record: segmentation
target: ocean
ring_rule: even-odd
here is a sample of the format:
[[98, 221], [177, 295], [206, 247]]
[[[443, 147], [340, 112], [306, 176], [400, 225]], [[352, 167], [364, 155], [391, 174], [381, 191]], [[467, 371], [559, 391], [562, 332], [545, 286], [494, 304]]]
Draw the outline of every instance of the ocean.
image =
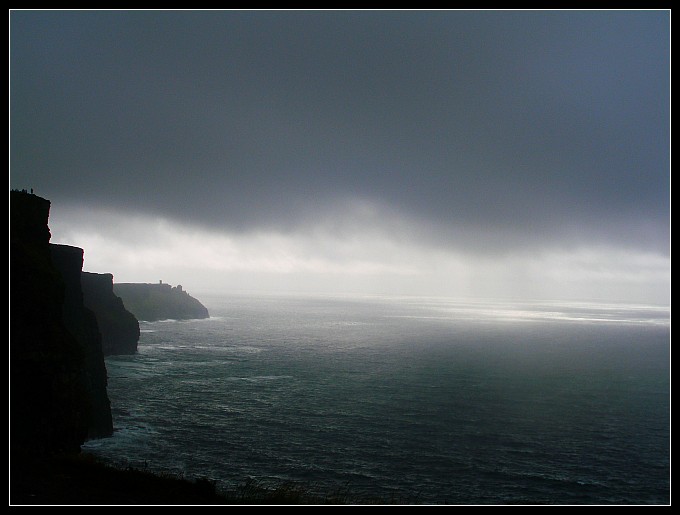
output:
[[290, 481], [320, 495], [345, 490], [356, 500], [432, 504], [666, 504], [670, 502], [670, 312], [668, 307], [546, 302], [468, 301], [435, 298], [244, 295], [199, 296], [212, 315], [206, 320], [142, 322], [138, 354], [106, 358], [115, 429], [114, 437], [87, 442], [83, 449], [113, 463], [214, 481], [219, 489], [232, 492], [249, 479], [271, 488]]

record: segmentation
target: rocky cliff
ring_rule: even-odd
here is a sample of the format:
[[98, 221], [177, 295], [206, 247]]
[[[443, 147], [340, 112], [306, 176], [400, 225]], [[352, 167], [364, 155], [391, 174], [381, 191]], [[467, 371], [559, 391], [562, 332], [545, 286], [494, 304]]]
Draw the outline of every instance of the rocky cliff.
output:
[[113, 275], [82, 272], [81, 279], [83, 298], [85, 306], [94, 312], [101, 332], [101, 344], [104, 355], [132, 354], [136, 353], [140, 332], [138, 319], [126, 309], [121, 298], [115, 295], [113, 287]]
[[40, 197], [22, 192], [12, 191], [10, 196], [10, 447], [13, 459], [19, 454], [77, 450], [88, 434], [92, 407], [85, 375], [86, 351], [64, 322], [65, 281], [52, 262], [48, 221], [50, 202]]
[[111, 435], [113, 431], [110, 403], [107, 393], [107, 376], [102, 349], [102, 338], [97, 318], [94, 312], [86, 307], [84, 303], [81, 279], [83, 260], [83, 249], [71, 246], [50, 244], [52, 262], [61, 274], [65, 286], [62, 312], [65, 326], [79, 343], [83, 353], [84, 362], [83, 371], [84, 381], [90, 405], [88, 421], [88, 438], [94, 438]]
[[115, 283], [114, 288], [115, 294], [121, 297], [126, 308], [140, 320], [148, 321], [170, 319], [186, 319], [209, 318], [209, 311], [196, 299], [183, 290], [181, 285], [174, 287], [168, 284], [161, 283], [157, 284], [147, 283]]

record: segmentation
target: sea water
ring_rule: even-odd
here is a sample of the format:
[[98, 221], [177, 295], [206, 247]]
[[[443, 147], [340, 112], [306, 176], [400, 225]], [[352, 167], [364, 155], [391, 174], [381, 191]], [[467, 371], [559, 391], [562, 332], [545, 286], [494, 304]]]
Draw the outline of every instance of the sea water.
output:
[[115, 428], [114, 437], [88, 442], [84, 450], [116, 463], [192, 477], [210, 477], [221, 490], [233, 490], [250, 478], [267, 487], [293, 482], [321, 495], [344, 489], [354, 498], [390, 502], [473, 504], [538, 503], [567, 504], [665, 504], [670, 502], [670, 309], [650, 306], [537, 302], [463, 301], [425, 298], [232, 295], [200, 297], [212, 315], [206, 320], [142, 322], [138, 354], [106, 359]]

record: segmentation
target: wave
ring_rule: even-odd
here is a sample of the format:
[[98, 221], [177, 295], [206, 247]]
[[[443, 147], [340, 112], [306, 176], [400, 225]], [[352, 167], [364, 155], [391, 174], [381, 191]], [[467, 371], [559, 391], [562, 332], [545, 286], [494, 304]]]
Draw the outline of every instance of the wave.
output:
[[266, 376], [260, 376], [238, 377], [228, 377], [224, 380], [231, 381], [242, 381], [254, 383], [266, 382], [282, 380], [289, 379], [293, 379], [293, 376], [287, 375], [270, 375]]

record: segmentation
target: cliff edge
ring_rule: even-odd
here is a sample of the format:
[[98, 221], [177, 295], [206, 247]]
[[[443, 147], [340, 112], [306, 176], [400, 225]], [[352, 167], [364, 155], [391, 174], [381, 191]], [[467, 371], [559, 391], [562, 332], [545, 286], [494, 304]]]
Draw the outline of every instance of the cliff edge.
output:
[[82, 372], [89, 403], [88, 428], [88, 439], [109, 436], [113, 433], [113, 427], [110, 402], [107, 393], [107, 375], [102, 348], [102, 338], [97, 318], [94, 312], [86, 307], [84, 303], [81, 281], [81, 275], [83, 263], [83, 249], [71, 246], [50, 244], [51, 259], [54, 265], [61, 274], [65, 286], [62, 310], [63, 320], [66, 327], [79, 343], [83, 357], [83, 368]]
[[101, 332], [101, 344], [104, 356], [126, 354], [133, 354], [137, 351], [137, 347], [140, 334], [138, 319], [129, 311], [125, 307], [121, 298], [115, 295], [113, 285], [113, 275], [82, 272], [81, 279], [83, 298], [85, 306], [94, 312]]
[[77, 451], [87, 437], [91, 408], [85, 376], [85, 350], [63, 321], [66, 283], [52, 261], [48, 223], [50, 204], [48, 200], [25, 192], [11, 191], [10, 196], [10, 449], [13, 461], [17, 453], [48, 453], [60, 451]]

